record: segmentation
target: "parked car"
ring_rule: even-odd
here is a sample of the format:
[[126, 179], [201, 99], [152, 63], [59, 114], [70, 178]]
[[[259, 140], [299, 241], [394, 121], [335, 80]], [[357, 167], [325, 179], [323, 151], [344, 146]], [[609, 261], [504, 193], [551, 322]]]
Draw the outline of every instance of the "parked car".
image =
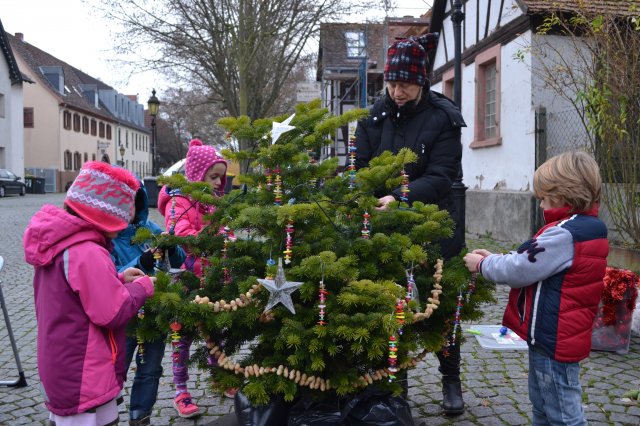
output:
[[10, 194], [18, 194], [23, 197], [26, 193], [26, 186], [24, 182], [21, 182], [21, 177], [16, 176], [15, 174], [10, 171], [6, 169], [0, 169], [0, 198], [4, 197]]

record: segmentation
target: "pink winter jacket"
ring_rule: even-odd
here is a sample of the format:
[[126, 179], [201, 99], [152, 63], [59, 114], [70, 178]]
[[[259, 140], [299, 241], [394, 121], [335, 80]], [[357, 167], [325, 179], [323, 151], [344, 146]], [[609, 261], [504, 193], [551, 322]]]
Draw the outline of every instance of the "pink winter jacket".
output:
[[[166, 186], [160, 190], [158, 201], [158, 211], [164, 216], [165, 226], [168, 232], [171, 228], [172, 216], [176, 221], [174, 230], [174, 234], [178, 236], [197, 236], [209, 222], [204, 219], [204, 206], [197, 202], [192, 200], [184, 195], [175, 195], [175, 206], [172, 205], [172, 198]], [[183, 267], [194, 272], [197, 276], [201, 276], [202, 270], [200, 259], [195, 259], [185, 246], [188, 256], [184, 263]], [[216, 210], [212, 207], [209, 207], [211, 213]]]
[[52, 205], [45, 205], [31, 219], [23, 238], [26, 262], [34, 266], [34, 291], [37, 325], [37, 363], [47, 408], [56, 415], [66, 416], [84, 412], [114, 399], [121, 391], [125, 377], [125, 326], [154, 291], [153, 282], [146, 276], [125, 285], [122, 274], [118, 275], [110, 254], [110, 241], [91, 224]]

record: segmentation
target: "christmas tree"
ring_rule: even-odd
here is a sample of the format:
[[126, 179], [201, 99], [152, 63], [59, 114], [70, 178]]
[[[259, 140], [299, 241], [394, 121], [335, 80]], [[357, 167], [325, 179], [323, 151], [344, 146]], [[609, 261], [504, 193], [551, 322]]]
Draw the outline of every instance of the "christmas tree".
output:
[[[172, 330], [172, 340], [186, 333], [203, 342], [191, 359], [212, 371], [212, 384], [218, 391], [237, 386], [255, 405], [268, 404], [279, 393], [287, 402], [304, 395], [322, 396], [331, 391], [344, 398], [371, 385], [396, 393], [402, 391], [397, 375], [416, 364], [425, 354], [461, 342], [460, 320], [477, 320], [481, 315], [479, 304], [493, 300], [491, 284], [471, 278], [458, 257], [445, 263], [440, 260], [438, 240], [452, 235], [453, 222], [447, 213], [430, 204], [397, 202], [386, 211], [376, 211], [377, 194], [381, 189], [406, 188], [403, 166], [415, 160], [415, 154], [405, 149], [394, 155], [388, 152], [371, 161], [370, 167], [355, 172], [352, 160], [340, 174], [337, 158], [315, 161], [322, 147], [333, 142], [331, 138], [338, 129], [367, 115], [367, 110], [353, 110], [335, 117], [314, 102], [297, 106], [295, 116], [250, 121], [247, 117], [222, 119], [219, 123], [230, 137], [252, 141], [256, 149], [240, 152], [223, 151], [228, 158], [251, 165], [251, 169], [239, 177], [244, 186], [220, 198], [213, 197], [207, 183], [189, 183], [181, 174], [160, 181], [205, 204], [216, 205], [210, 224], [196, 237], [161, 236], [155, 243], [164, 248], [179, 242], [206, 261], [202, 278], [186, 272], [174, 277], [160, 273], [155, 296], [147, 302], [145, 318], [138, 318], [138, 335], [141, 340], [157, 337], [157, 330]], [[152, 237], [142, 232], [136, 238], [143, 240]], [[276, 131], [286, 123], [284, 134]]]

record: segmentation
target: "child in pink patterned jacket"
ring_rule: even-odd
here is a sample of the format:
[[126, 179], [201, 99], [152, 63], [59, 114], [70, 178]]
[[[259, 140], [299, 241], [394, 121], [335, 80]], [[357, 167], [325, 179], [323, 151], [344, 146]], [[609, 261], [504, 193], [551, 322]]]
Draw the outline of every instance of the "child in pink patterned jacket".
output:
[[125, 374], [125, 329], [128, 322], [154, 291], [154, 280], [138, 269], [130, 268], [118, 275], [110, 256], [111, 240], [121, 230], [126, 228], [134, 213], [134, 197], [139, 185], [137, 179], [128, 171], [99, 162], [87, 162], [67, 192], [63, 209], [52, 205], [45, 205], [32, 218], [23, 237], [26, 262], [34, 266], [34, 291], [37, 325], [37, 363], [46, 405], [50, 413], [49, 420], [57, 426], [118, 424], [117, 398], [122, 390]]
[[[164, 215], [166, 228], [170, 233], [180, 236], [196, 236], [209, 224], [205, 219], [204, 215], [213, 213], [214, 207], [204, 205], [177, 191], [164, 186], [159, 193], [158, 210]], [[217, 151], [213, 146], [203, 145], [200, 140], [194, 139], [190, 143], [185, 165], [185, 176], [191, 182], [204, 182], [210, 184], [214, 195], [223, 196], [226, 183], [227, 162]], [[193, 417], [199, 414], [199, 408], [192, 400], [191, 396], [187, 389], [187, 384], [189, 377], [186, 363], [189, 358], [191, 339], [184, 337], [180, 340], [177, 353], [173, 361], [173, 371], [176, 394], [174, 401], [174, 406], [181, 417], [186, 418]], [[189, 252], [189, 247], [184, 247], [188, 255], [183, 267], [194, 272], [198, 276], [202, 276], [202, 266], [201, 261]], [[232, 398], [231, 389], [224, 394]]]

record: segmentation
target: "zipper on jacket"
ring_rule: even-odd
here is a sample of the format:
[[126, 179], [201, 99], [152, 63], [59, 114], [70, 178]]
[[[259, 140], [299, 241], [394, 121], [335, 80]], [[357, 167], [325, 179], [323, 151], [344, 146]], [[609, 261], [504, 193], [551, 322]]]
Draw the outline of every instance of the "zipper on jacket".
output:
[[109, 342], [111, 347], [111, 351], [112, 363], [113, 364], [115, 365], [118, 353], [117, 344], [112, 330], [109, 330], [108, 333]]
[[535, 297], [534, 297], [532, 313], [531, 324], [530, 340], [532, 345], [535, 345], [535, 331], [537, 315], [537, 311], [542, 281], [539, 281], [535, 290]]

